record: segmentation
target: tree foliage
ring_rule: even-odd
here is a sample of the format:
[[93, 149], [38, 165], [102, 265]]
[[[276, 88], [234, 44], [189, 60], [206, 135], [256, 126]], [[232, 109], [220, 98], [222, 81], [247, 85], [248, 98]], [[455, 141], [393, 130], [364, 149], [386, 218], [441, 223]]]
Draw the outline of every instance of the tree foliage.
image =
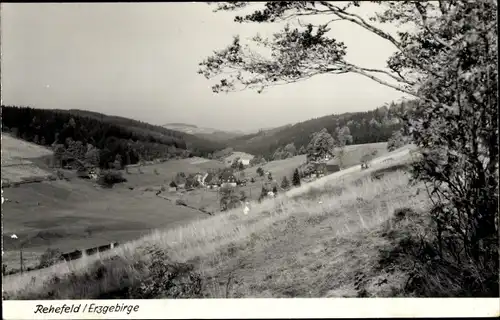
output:
[[324, 158], [328, 155], [333, 155], [335, 144], [334, 138], [330, 135], [326, 129], [323, 129], [313, 135], [310, 142], [307, 147], [307, 157], [308, 161], [317, 161]]
[[41, 256], [39, 261], [38, 268], [46, 268], [64, 260], [62, 254], [62, 252], [58, 249], [48, 248]]
[[397, 132], [396, 130], [388, 141], [387, 148], [388, 151], [393, 151], [404, 146], [408, 141], [407, 137], [404, 137], [401, 131], [399, 129]]
[[243, 191], [238, 194], [235, 189], [236, 188], [230, 187], [222, 187], [219, 192], [220, 192], [221, 197], [220, 202], [220, 207], [221, 211], [224, 211], [234, 209], [241, 205], [246, 199], [246, 195]]

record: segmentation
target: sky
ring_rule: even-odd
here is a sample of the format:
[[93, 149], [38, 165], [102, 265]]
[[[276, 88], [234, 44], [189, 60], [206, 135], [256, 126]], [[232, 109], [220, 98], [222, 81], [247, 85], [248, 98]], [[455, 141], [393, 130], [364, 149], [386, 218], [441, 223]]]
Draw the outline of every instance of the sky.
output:
[[[274, 127], [332, 114], [370, 110], [403, 97], [398, 91], [380, 85], [362, 76], [352, 74], [319, 76], [303, 82], [270, 88], [260, 94], [254, 91], [216, 94], [211, 91], [212, 81], [197, 73], [199, 63], [215, 50], [225, 48], [238, 33], [242, 38], [253, 36], [257, 32], [265, 35], [282, 26], [259, 24], [238, 24], [232, 21], [236, 13], [212, 12], [214, 7], [204, 3], [170, 3], [33, 3], [1, 4], [1, 90], [2, 104], [30, 106], [35, 108], [82, 109], [122, 116], [159, 125], [175, 122], [180, 122], [224, 130], [251, 130]], [[385, 61], [395, 49], [391, 44], [348, 22], [338, 22], [330, 33], [348, 46], [347, 60], [365, 67], [385, 68]]]

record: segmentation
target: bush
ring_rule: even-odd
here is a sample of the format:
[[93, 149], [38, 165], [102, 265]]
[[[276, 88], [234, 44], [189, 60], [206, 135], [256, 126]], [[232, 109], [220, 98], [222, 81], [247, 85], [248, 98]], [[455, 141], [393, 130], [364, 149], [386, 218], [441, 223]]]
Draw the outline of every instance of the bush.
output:
[[404, 146], [407, 142], [408, 138], [403, 136], [401, 132], [402, 131], [395, 131], [392, 135], [388, 141], [387, 148], [388, 151], [393, 151], [399, 148]]
[[199, 274], [195, 272], [192, 264], [172, 262], [163, 250], [159, 249], [153, 249], [151, 253], [152, 257], [148, 268], [149, 272], [146, 278], [141, 281], [141, 284], [129, 290], [129, 298], [137, 299], [172, 298], [194, 298], [201, 297], [202, 282]]
[[284, 176], [282, 180], [281, 187], [281, 188], [286, 190], [287, 189], [290, 187], [290, 184], [286, 176]]
[[63, 180], [65, 177], [64, 173], [60, 170], [57, 170], [56, 173], [58, 179]]
[[184, 200], [180, 199], [177, 199], [175, 202], [176, 205], [185, 206], [187, 206], [187, 204]]
[[44, 252], [40, 258], [38, 268], [46, 268], [59, 262], [63, 260], [62, 252], [58, 249], [53, 249], [49, 248]]
[[124, 182], [128, 181], [125, 179], [120, 171], [112, 170], [108, 170], [106, 171], [102, 171], [98, 181], [101, 186], [106, 187], [111, 187], [115, 184]]
[[264, 169], [263, 171], [262, 167], [258, 167], [256, 171], [256, 172], [261, 178], [264, 174]]
[[297, 169], [296, 168], [293, 174], [292, 181], [293, 186], [295, 186], [296, 187], [301, 185], [299, 170]]

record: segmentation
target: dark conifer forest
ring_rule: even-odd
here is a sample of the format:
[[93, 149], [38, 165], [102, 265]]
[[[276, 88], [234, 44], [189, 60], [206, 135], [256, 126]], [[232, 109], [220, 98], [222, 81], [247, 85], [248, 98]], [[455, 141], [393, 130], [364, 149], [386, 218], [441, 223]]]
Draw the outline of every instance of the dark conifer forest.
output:
[[134, 120], [115, 116], [110, 116], [95, 112], [79, 110], [40, 109], [28, 107], [8, 106], [2, 106], [2, 132], [7, 132], [23, 140], [50, 147], [63, 146], [67, 149], [71, 149], [71, 143], [80, 142], [87, 149], [91, 146], [99, 150], [99, 167], [108, 168], [119, 156], [122, 165], [133, 164], [137, 163], [141, 160], [151, 160], [159, 158], [183, 158], [193, 156], [206, 156], [210, 153], [225, 148], [223, 144], [205, 140], [195, 136]]

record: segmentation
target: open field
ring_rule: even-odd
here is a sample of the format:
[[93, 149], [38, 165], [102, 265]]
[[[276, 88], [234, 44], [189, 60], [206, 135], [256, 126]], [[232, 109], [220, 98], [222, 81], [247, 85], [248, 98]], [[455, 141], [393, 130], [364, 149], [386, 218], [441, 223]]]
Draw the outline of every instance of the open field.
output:
[[62, 180], [47, 182], [25, 184], [15, 188], [5, 188], [3, 196], [9, 200], [3, 204], [3, 235], [5, 256], [4, 261], [9, 268], [19, 268], [18, 246], [20, 242], [9, 237], [14, 233], [24, 242], [24, 255], [37, 257], [49, 247], [67, 251], [91, 247], [117, 241], [121, 243], [136, 239], [156, 229], [176, 226], [206, 216], [198, 211], [176, 205], [157, 197], [154, 193], [124, 188], [102, 189], [97, 188], [87, 181], [75, 179], [69, 181]]
[[[5, 261], [9, 269], [19, 267], [19, 260], [17, 248], [20, 244], [7, 237], [11, 233], [15, 233], [27, 242], [25, 246], [26, 266], [32, 266], [38, 262], [38, 257], [49, 247], [67, 251], [94, 246], [115, 241], [123, 242], [136, 239], [156, 228], [172, 227], [194, 219], [206, 217], [202, 212], [174, 204], [176, 199], [182, 199], [189, 206], [212, 212], [219, 212], [219, 193], [214, 190], [197, 189], [183, 193], [173, 193], [163, 192], [162, 196], [173, 201], [168, 201], [154, 195], [155, 191], [168, 184], [177, 172], [193, 173], [213, 168], [223, 168], [225, 165], [217, 161], [200, 158], [190, 158], [165, 162], [141, 167], [142, 175], [137, 167], [128, 168], [129, 174], [123, 173], [128, 181], [111, 189], [98, 189], [92, 183], [74, 178], [70, 181], [55, 181], [23, 185], [16, 188], [5, 189], [4, 195], [9, 201], [4, 204], [4, 236], [6, 256]], [[255, 168], [250, 168], [245, 171], [248, 176], [255, 176], [256, 182], [237, 188], [238, 192], [243, 191], [250, 201], [257, 201], [265, 178], [256, 176]], [[277, 173], [291, 171], [303, 161], [302, 156], [271, 162], [265, 165], [265, 169]], [[347, 154], [353, 150], [359, 150], [360, 146], [351, 146]], [[43, 217], [34, 220], [32, 216]], [[280, 176], [275, 177], [280, 183]], [[16, 152], [20, 154], [21, 147]], [[145, 220], [145, 215], [151, 218]]]
[[2, 133], [1, 150], [2, 154], [1, 157], [2, 179], [3, 182], [19, 182], [25, 179], [36, 177], [45, 178], [52, 174], [50, 171], [38, 166], [40, 159], [51, 157], [53, 153], [50, 149], [28, 142], [15, 138], [7, 134]]
[[168, 186], [177, 173], [182, 172], [186, 174], [192, 173], [205, 172], [209, 169], [225, 168], [226, 166], [219, 161], [206, 159], [195, 157], [197, 158], [193, 158], [174, 160], [170, 160], [165, 162], [142, 166], [134, 166], [128, 168], [128, 175], [124, 170], [123, 175], [128, 181], [124, 184], [127, 186], [135, 187], [157, 185], [164, 185]]
[[53, 153], [50, 149], [19, 139], [15, 138], [10, 135], [6, 133], [2, 133], [1, 144], [2, 157], [1, 158], [1, 166], [15, 164], [19, 161], [24, 162], [28, 159], [33, 158], [37, 158], [45, 156], [52, 155]]
[[[65, 173], [65, 177], [71, 177], [70, 181], [62, 180], [23, 184], [15, 187], [4, 188], [3, 195], [6, 200], [2, 206], [4, 254], [3, 263], [7, 265], [7, 270], [19, 268], [19, 247], [23, 241], [23, 258], [25, 267], [34, 267], [38, 262], [39, 257], [48, 247], [68, 251], [83, 249], [116, 241], [121, 243], [139, 238], [157, 228], [173, 227], [183, 223], [208, 216], [196, 210], [176, 205], [138, 187], [153, 184], [167, 185], [177, 172], [193, 173], [211, 168], [221, 168], [225, 166], [219, 162], [200, 158], [190, 158], [141, 167], [143, 174], [138, 173], [138, 168], [129, 168], [130, 174], [123, 173], [129, 182], [110, 189], [102, 189], [89, 181], [76, 178], [75, 174]], [[52, 174], [51, 169], [46, 167], [41, 159], [52, 154], [50, 150], [3, 134], [2, 141], [2, 180], [13, 181], [20, 181], [22, 177], [45, 176]], [[16, 234], [20, 240], [10, 239], [11, 234]]]
[[[406, 281], [405, 273], [395, 270], [388, 272], [376, 269], [380, 250], [390, 245], [390, 241], [382, 236], [381, 228], [386, 228], [396, 208], [411, 207], [424, 211], [427, 203], [423, 192], [416, 196], [418, 186], [408, 187], [408, 175], [401, 171], [392, 172], [377, 180], [372, 180], [369, 175], [380, 168], [393, 166], [397, 161], [398, 153], [392, 153], [393, 162], [376, 162], [370, 169], [334, 177], [324, 181], [320, 192], [313, 197], [291, 199], [285, 196], [254, 204], [251, 213], [244, 217], [239, 209], [163, 231], [159, 231], [103, 254], [70, 264], [63, 263], [44, 270], [35, 271], [29, 275], [15, 275], [4, 278], [4, 289], [11, 297], [24, 298], [44, 298], [49, 290], [58, 298], [92, 298], [101, 297], [121, 286], [130, 286], [147, 278], [147, 273], [138, 269], [138, 262], [150, 263], [151, 255], [144, 250], [152, 246], [165, 251], [172, 262], [193, 263], [196, 272], [200, 273], [203, 280], [202, 296], [209, 297], [313, 297], [357, 296], [359, 289], [357, 278], [361, 273], [364, 278], [363, 285], [368, 296], [392, 296]], [[98, 280], [78, 281], [80, 277], [93, 274], [98, 265], [104, 266], [105, 275]], [[44, 284], [54, 273], [63, 279], [59, 284]], [[63, 275], [73, 273], [73, 283], [66, 281]], [[333, 189], [341, 187], [342, 193], [335, 195]], [[312, 189], [303, 189], [303, 194], [310, 193]], [[376, 285], [381, 280], [385, 280], [386, 285]], [[225, 284], [232, 278], [230, 287]], [[121, 258], [111, 259], [115, 254]]]

